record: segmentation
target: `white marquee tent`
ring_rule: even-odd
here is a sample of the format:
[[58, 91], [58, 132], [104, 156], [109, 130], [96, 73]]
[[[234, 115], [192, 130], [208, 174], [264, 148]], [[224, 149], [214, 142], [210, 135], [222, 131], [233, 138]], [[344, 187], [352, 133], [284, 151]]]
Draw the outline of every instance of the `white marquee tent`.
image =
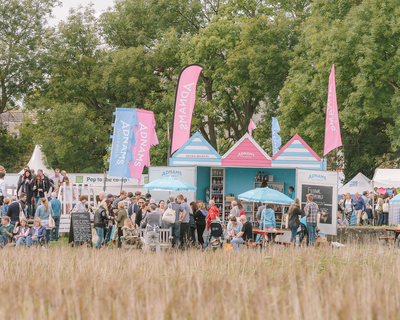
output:
[[400, 169], [376, 169], [375, 172], [374, 176], [372, 180], [372, 187], [375, 188], [394, 188], [392, 187], [399, 188], [400, 186]]
[[[46, 162], [40, 146], [36, 145], [33, 153], [32, 156], [27, 165], [28, 165], [30, 169], [34, 169], [36, 174], [38, 169], [41, 169], [51, 177], [52, 176], [54, 175], [54, 171], [52, 168], [48, 168], [44, 163]], [[23, 174], [24, 170], [21, 170], [19, 174]]]
[[372, 191], [371, 180], [361, 173], [358, 173], [356, 176], [345, 185], [338, 190], [338, 196], [340, 196], [343, 194], [349, 193], [353, 196], [357, 191], [360, 195], [364, 191]]

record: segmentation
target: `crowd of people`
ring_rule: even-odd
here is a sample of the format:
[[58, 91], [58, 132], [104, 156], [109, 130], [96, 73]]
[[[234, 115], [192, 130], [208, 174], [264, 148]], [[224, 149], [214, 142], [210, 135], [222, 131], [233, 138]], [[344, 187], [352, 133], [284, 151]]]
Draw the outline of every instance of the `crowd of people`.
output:
[[[353, 199], [350, 193], [342, 194], [341, 198], [338, 203], [339, 207], [338, 214], [338, 226], [360, 225], [383, 226], [389, 226], [389, 200], [393, 197], [397, 195], [396, 189], [392, 189], [393, 194], [390, 197], [388, 193], [378, 195], [371, 193], [368, 191], [364, 191], [362, 195], [356, 192]], [[375, 204], [375, 210], [372, 209]]]

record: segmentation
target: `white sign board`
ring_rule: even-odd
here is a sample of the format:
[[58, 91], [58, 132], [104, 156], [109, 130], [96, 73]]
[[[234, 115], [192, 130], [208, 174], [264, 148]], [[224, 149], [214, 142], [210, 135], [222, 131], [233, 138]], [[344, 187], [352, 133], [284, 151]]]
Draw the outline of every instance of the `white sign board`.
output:
[[303, 209], [307, 202], [306, 195], [310, 193], [314, 194], [314, 202], [318, 205], [320, 212], [323, 211], [329, 215], [326, 221], [320, 220], [318, 225], [321, 234], [333, 235], [337, 235], [337, 207], [338, 173], [334, 171], [325, 171], [313, 170], [297, 169], [296, 196], [300, 201]]
[[162, 178], [168, 177], [172, 177], [181, 179], [195, 186], [196, 186], [197, 172], [196, 167], [174, 167], [167, 166], [163, 167], [149, 167], [149, 182]]

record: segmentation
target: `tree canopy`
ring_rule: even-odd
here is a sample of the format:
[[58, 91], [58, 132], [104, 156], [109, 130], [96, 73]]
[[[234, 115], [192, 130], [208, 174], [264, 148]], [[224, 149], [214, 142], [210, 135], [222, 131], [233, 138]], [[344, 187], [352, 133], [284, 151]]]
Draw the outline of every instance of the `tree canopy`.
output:
[[[350, 178], [359, 171], [370, 177], [375, 168], [381, 165], [397, 165], [399, 140], [397, 130], [400, 120], [396, 112], [399, 107], [399, 9], [395, 0], [312, 0], [189, 0], [121, 0], [97, 18], [92, 6], [74, 8], [68, 18], [53, 30], [44, 26], [43, 21], [57, 2], [48, 0], [32, 1], [12, 1], [22, 15], [28, 15], [29, 5], [38, 5], [35, 26], [28, 24], [30, 44], [24, 52], [26, 61], [31, 61], [28, 70], [20, 68], [23, 80], [14, 81], [17, 91], [8, 90], [7, 101], [24, 98], [24, 106], [33, 116], [25, 121], [22, 130], [29, 131], [33, 142], [41, 144], [51, 166], [64, 168], [70, 171], [97, 172], [104, 171], [113, 112], [116, 107], [151, 109], [155, 114], [160, 145], [151, 148], [151, 165], [165, 165], [167, 160], [167, 123], [172, 123], [174, 99], [178, 75], [186, 65], [196, 63], [205, 67], [200, 75], [192, 124], [192, 133], [198, 131], [222, 154], [246, 133], [249, 122], [256, 114], [260, 118], [253, 136], [271, 154], [271, 117], [277, 117], [280, 121], [282, 141], [288, 141], [297, 131], [317, 153], [322, 154], [324, 139], [325, 118], [329, 72], [334, 62], [336, 69], [336, 83], [343, 148], [328, 155], [344, 165], [346, 177]], [[20, 66], [22, 60], [17, 60], [15, 66]], [[17, 6], [27, 3], [24, 9]]]

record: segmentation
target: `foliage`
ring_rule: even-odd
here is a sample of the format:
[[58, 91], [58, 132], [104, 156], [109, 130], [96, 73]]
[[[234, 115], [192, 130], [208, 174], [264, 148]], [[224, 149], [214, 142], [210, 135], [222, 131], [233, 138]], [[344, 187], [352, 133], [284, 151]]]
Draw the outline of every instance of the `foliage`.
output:
[[[301, 38], [296, 48], [291, 70], [281, 93], [282, 103], [280, 107], [281, 117], [279, 118], [284, 141], [297, 132], [320, 154], [323, 149], [328, 79], [332, 63], [335, 63], [337, 96], [342, 136], [346, 179], [351, 179], [356, 173], [361, 172], [372, 178], [375, 168], [383, 163], [385, 155], [389, 155], [393, 158], [399, 158], [398, 147], [399, 143], [396, 125], [400, 118], [396, 116], [399, 106], [399, 42], [400, 30], [398, 20], [400, 9], [397, 1], [390, 0], [380, 1], [376, 0], [354, 1], [330, 1], [316, 0], [312, 7], [313, 14], [303, 25]], [[336, 156], [333, 151], [330, 156]]]
[[43, 83], [43, 75], [47, 72], [48, 65], [46, 62], [45, 45], [45, 39], [50, 30], [45, 26], [53, 7], [60, 3], [56, 0], [0, 0], [0, 11], [1, 15], [0, 24], [0, 89], [1, 93], [0, 100], [0, 114], [4, 112], [6, 108], [13, 108], [18, 100], [24, 97], [30, 90]]
[[24, 165], [28, 162], [33, 151], [34, 147], [31, 142], [30, 135], [22, 132], [19, 136], [12, 132], [9, 132], [8, 129], [0, 124], [0, 153], [1, 165], [5, 167], [6, 171], [9, 173], [19, 172]]

